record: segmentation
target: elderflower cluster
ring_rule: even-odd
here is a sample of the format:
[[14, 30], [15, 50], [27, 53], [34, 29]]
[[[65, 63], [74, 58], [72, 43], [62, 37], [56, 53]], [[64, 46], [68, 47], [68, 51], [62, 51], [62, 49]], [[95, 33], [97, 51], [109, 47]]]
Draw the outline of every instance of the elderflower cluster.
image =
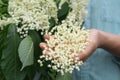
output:
[[8, 9], [9, 14], [13, 17], [11, 18], [14, 19], [15, 23], [18, 25], [17, 30], [21, 35], [21, 37], [23, 37], [27, 36], [28, 32], [28, 30], [45, 30], [49, 29], [49, 20], [51, 17], [55, 19], [57, 23], [57, 7], [54, 1], [55, 0], [9, 0], [9, 4]]
[[[44, 65], [44, 61], [51, 61], [51, 63], [47, 65], [49, 66], [47, 67], [54, 69], [52, 70], [57, 70], [55, 71], [62, 73], [60, 74], [64, 75], [64, 73], [73, 73], [71, 72], [75, 69], [78, 69], [79, 71], [79, 66], [83, 64], [83, 63], [79, 58], [75, 58], [76, 55], [80, 52], [84, 51], [86, 47], [89, 43], [89, 40], [87, 39], [89, 35], [89, 31], [87, 30], [81, 30], [80, 27], [68, 27], [67, 25], [64, 24], [57, 26], [51, 31], [52, 32], [46, 33], [50, 35], [50, 39], [48, 41], [46, 38], [46, 42], [48, 46], [49, 47], [47, 47], [43, 50], [43, 54], [38, 61], [40, 64], [40, 66], [43, 66]], [[54, 33], [54, 34], [51, 33], [55, 32]], [[48, 52], [50, 53], [45, 53]]]
[[4, 28], [4, 26], [6, 26], [12, 23], [15, 23], [13, 22], [15, 21], [10, 18], [2, 18], [4, 19], [0, 19], [0, 30], [3, 30]]
[[[86, 8], [87, 4], [88, 1], [86, 0], [70, 0], [70, 3], [69, 4], [71, 9], [72, 9], [69, 13], [66, 19], [62, 21], [64, 22], [61, 23], [65, 24], [63, 23], [67, 23], [69, 27], [70, 26], [75, 26], [75, 27], [79, 26], [79, 28], [82, 24], [84, 20], [87, 16], [87, 12]], [[63, 0], [67, 2], [69, 0]]]
[[88, 30], [84, 30], [80, 29], [81, 26], [83, 22], [87, 15], [87, 13], [86, 8], [85, 10], [87, 4], [87, 0], [61, 0], [60, 4], [59, 5], [59, 10], [64, 2], [68, 2], [70, 6], [69, 6], [71, 9], [66, 19], [61, 22], [63, 23], [59, 25], [54, 27], [51, 31], [46, 33], [50, 35], [50, 39], [48, 41], [46, 38], [46, 42], [48, 46], [43, 50], [43, 54], [38, 61], [40, 64], [40, 66], [43, 66], [45, 61], [49, 61], [52, 62], [47, 65], [47, 66], [52, 69], [58, 71], [56, 72], [60, 72], [63, 76], [65, 72], [66, 73], [73, 73], [71, 72], [75, 69], [78, 69], [79, 71], [79, 66], [83, 64], [83, 63], [79, 58], [75, 58], [75, 57], [77, 54], [78, 53], [84, 51], [86, 47], [89, 43], [88, 36], [89, 36], [89, 32]]

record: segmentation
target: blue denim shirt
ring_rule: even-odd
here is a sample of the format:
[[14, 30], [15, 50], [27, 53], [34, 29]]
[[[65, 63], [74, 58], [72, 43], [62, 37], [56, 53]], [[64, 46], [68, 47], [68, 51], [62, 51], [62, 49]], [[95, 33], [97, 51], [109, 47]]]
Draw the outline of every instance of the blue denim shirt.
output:
[[[80, 68], [80, 71], [75, 70], [73, 74], [74, 78], [74, 80], [120, 80], [120, 59], [115, 58], [115, 56], [108, 52], [102, 49], [97, 49]], [[89, 0], [89, 7], [88, 5], [89, 15], [87, 20], [86, 21], [86, 25], [85, 23], [86, 28], [93, 28], [101, 30], [112, 33], [116, 34], [120, 34], [120, 0]]]

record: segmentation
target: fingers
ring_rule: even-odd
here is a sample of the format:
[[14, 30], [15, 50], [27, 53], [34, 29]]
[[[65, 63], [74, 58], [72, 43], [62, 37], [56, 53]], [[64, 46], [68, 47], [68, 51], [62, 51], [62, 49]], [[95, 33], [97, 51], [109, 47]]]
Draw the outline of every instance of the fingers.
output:
[[[39, 45], [42, 50], [46, 49], [47, 47], [48, 49], [48, 45], [46, 43], [42, 42], [39, 44]], [[45, 33], [44, 38], [48, 40], [50, 39], [50, 36], [47, 34], [46, 35]]]
[[43, 51], [43, 54], [47, 56], [51, 53], [50, 52], [48, 49], [49, 48], [47, 44], [42, 42], [41, 44], [40, 42], [40, 47]]
[[50, 35], [46, 34], [44, 36], [45, 39], [49, 40], [50, 39]]
[[[48, 43], [41, 42], [39, 45], [42, 50], [43, 50], [43, 54], [47, 56], [51, 53], [50, 52], [48, 49], [50, 47], [46, 44]], [[46, 34], [44, 36], [45, 39], [49, 40], [50, 39], [50, 35]]]
[[87, 59], [87, 55], [83, 53], [80, 53], [76, 56], [80, 59], [77, 60], [81, 61], [79, 60], [85, 61]]
[[47, 47], [48, 49], [48, 45], [46, 43], [42, 42], [41, 41], [40, 45], [39, 45], [42, 50], [46, 49]]
[[46, 50], [42, 53], [46, 56], [49, 56], [50, 55], [50, 51], [48, 50]]

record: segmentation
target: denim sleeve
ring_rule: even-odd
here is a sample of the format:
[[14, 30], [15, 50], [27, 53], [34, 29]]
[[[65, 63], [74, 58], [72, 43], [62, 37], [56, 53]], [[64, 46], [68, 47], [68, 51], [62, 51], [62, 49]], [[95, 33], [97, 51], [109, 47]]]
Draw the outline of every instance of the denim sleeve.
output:
[[120, 68], [120, 57], [116, 57], [116, 55], [113, 60], [113, 62], [115, 62]]
[[89, 13], [85, 23], [85, 27], [89, 29], [89, 28], [93, 28], [98, 29], [103, 31], [112, 33], [116, 34], [120, 34], [120, 0], [108, 0], [110, 1], [102, 0], [88, 0], [89, 2], [88, 8], [86, 9], [88, 9], [88, 13]]
[[[120, 36], [120, 0], [108, 0], [110, 1], [102, 0], [89, 0], [88, 11], [89, 15], [88, 13], [88, 17], [85, 24], [86, 28], [93, 28], [107, 32], [109, 32], [115, 34], [119, 34]], [[115, 64], [120, 65], [120, 58], [116, 57], [114, 57], [113, 62], [114, 60]]]

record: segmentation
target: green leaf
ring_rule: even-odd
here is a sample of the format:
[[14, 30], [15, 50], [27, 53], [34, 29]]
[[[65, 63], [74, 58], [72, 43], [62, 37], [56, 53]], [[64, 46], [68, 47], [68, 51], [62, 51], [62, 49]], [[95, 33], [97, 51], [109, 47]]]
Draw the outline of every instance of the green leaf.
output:
[[8, 1], [10, 0], [0, 0], [0, 17], [7, 16], [5, 17], [9, 16], [8, 11]]
[[52, 80], [56, 80], [56, 77], [57, 71], [51, 69], [48, 73], [48, 74], [51, 79]]
[[[29, 34], [32, 39], [32, 40], [34, 44], [34, 65], [30, 67], [31, 71], [26, 74], [28, 75], [29, 79], [32, 79], [33, 80], [33, 78], [35, 78], [36, 77], [36, 72], [37, 74], [41, 74], [40, 66], [39, 63], [37, 62], [39, 58], [40, 55], [42, 54], [42, 50], [41, 50], [39, 45], [41, 41], [41, 35], [39, 35], [41, 33], [36, 31], [29, 31]], [[33, 74], [33, 73], [35, 73]], [[32, 76], [31, 76], [32, 75]], [[34, 75], [34, 76], [33, 75]], [[39, 76], [38, 77], [39, 77]]]
[[5, 80], [5, 78], [2, 72], [1, 67], [0, 69], [0, 80]]
[[54, 0], [57, 6], [58, 7], [61, 0]]
[[69, 5], [66, 1], [62, 6], [60, 10], [58, 12], [58, 16], [59, 22], [60, 22], [65, 19], [68, 14], [70, 10], [70, 9]]
[[[40, 67], [37, 61], [38, 60], [40, 55], [42, 54], [42, 50], [41, 50], [39, 45], [41, 41], [41, 36], [40, 38], [39, 32], [33, 31], [29, 31], [29, 34], [32, 39], [32, 40], [34, 44], [34, 59], [35, 57], [34, 62], [34, 67], [36, 67], [36, 69], [41, 68]], [[39, 68], [37, 68], [37, 67], [38, 67]], [[37, 70], [37, 71], [38, 71], [39, 70]]]
[[49, 19], [50, 25], [49, 31], [51, 31], [51, 29], [55, 26], [56, 22], [55, 22], [54, 18], [50, 18], [52, 19]]
[[5, 27], [4, 30], [0, 30], [0, 61], [1, 59], [2, 53], [2, 49], [4, 46], [4, 42], [6, 38], [7, 35], [8, 27]]
[[74, 80], [72, 78], [72, 74], [66, 73], [63, 75], [62, 75], [59, 73], [58, 72], [56, 79], [57, 80]]
[[1, 65], [1, 69], [6, 79], [7, 80], [23, 80], [25, 78], [26, 72], [24, 71], [20, 71], [21, 66], [22, 66], [19, 59], [18, 54], [18, 47], [21, 40], [19, 37], [19, 36], [16, 31], [16, 26], [12, 24], [12, 25], [9, 26], [8, 30], [7, 37], [4, 42], [5, 44], [4, 48], [2, 50], [1, 64], [0, 65]]
[[[1, 62], [2, 50], [4, 47], [4, 42], [6, 38], [8, 29], [8, 27], [5, 27], [3, 31], [2, 29], [0, 32], [0, 60]], [[4, 74], [3, 73], [1, 69], [1, 65], [0, 68], [0, 80], [5, 80]]]
[[[45, 67], [40, 67], [39, 63], [36, 61], [38, 60], [40, 55], [42, 55], [42, 50], [41, 50], [39, 45], [42, 40], [40, 39], [44, 36], [42, 35], [38, 35], [41, 33], [39, 32], [33, 31], [29, 31], [29, 35], [30, 35], [33, 41], [34, 45], [34, 59], [35, 57], [34, 62], [33, 69], [31, 70], [36, 69], [37, 76], [36, 73], [34, 77], [35, 79], [36, 77], [40, 79], [38, 80], [53, 80], [48, 78], [51, 76], [48, 75], [48, 71], [49, 71], [47, 67], [43, 66]], [[32, 73], [27, 74], [29, 75]], [[41, 76], [38, 75], [39, 73], [40, 75]]]
[[32, 40], [30, 36], [28, 36], [22, 40], [20, 44], [18, 49], [19, 55], [19, 57], [23, 65], [21, 70], [25, 67], [33, 64], [33, 60], [34, 56], [33, 57], [34, 51], [33, 44]]
[[41, 36], [40, 38], [39, 32], [33, 31], [29, 31], [29, 36], [31, 37], [34, 44], [34, 54], [35, 52], [34, 56], [37, 57], [38, 60], [40, 54], [42, 54], [42, 52], [39, 45], [41, 41]]

